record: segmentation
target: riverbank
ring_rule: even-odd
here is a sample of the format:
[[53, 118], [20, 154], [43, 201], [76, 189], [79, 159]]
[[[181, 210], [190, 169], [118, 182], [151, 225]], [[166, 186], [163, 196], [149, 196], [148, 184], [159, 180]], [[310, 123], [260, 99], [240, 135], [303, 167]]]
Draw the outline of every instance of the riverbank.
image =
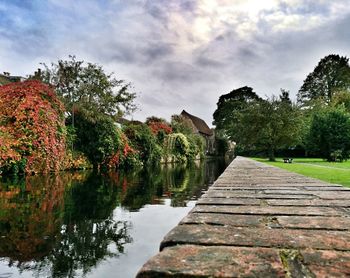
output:
[[324, 160], [317, 158], [294, 158], [292, 163], [284, 163], [282, 158], [277, 158], [275, 162], [271, 162], [266, 159], [258, 158], [253, 158], [254, 160], [265, 163], [269, 165], [275, 166], [286, 170], [300, 174], [310, 177], [322, 180], [326, 182], [343, 185], [343, 186], [350, 187], [350, 161], [338, 162], [328, 162]]

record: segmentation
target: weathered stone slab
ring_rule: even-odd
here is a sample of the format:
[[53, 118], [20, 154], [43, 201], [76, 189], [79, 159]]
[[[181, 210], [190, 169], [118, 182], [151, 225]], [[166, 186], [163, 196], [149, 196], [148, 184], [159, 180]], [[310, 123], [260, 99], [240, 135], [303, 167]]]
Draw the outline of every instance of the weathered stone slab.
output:
[[314, 194], [320, 198], [327, 200], [341, 199], [348, 200], [350, 199], [350, 191], [332, 192], [327, 192], [321, 191], [323, 192], [318, 192]]
[[308, 267], [315, 275], [315, 277], [350, 277], [350, 252], [344, 252], [324, 250], [303, 250], [299, 253], [301, 253], [303, 260], [304, 264], [308, 266]]
[[201, 224], [223, 226], [248, 227], [265, 227], [280, 228], [303, 229], [317, 230], [321, 229], [326, 230], [350, 230], [350, 218], [337, 217], [309, 216], [276, 216], [254, 215], [235, 215], [231, 216], [214, 213], [191, 213], [182, 220], [179, 224]]
[[286, 206], [292, 206], [305, 207], [309, 206], [326, 207], [350, 207], [350, 200], [333, 200], [311, 199], [273, 199], [265, 198], [267, 199], [245, 198], [202, 198], [197, 201], [197, 205], [228, 205], [226, 206], [233, 205], [253, 205]]
[[317, 216], [347, 216], [346, 212], [343, 211], [336, 208], [328, 207], [297, 207], [275, 206], [235, 206], [205, 205], [198, 205], [191, 211], [196, 213], [205, 212], [215, 213], [230, 214], [246, 214], [269, 215], [294, 215]]
[[339, 191], [333, 190], [332, 191], [326, 190], [294, 190], [274, 189], [270, 189], [268, 190], [263, 190], [263, 193], [268, 194], [284, 194], [289, 195], [300, 194], [309, 195], [307, 194], [314, 195], [316, 199], [317, 198], [330, 199], [350, 199], [350, 191], [346, 190]]
[[298, 190], [305, 190], [303, 186], [299, 189], [294, 187], [289, 187], [283, 188], [280, 186], [274, 186], [270, 187], [262, 186], [248, 186], [244, 187], [242, 186], [232, 187], [224, 186], [226, 187], [220, 186], [214, 186], [210, 188], [210, 191], [217, 191], [224, 190], [222, 191], [246, 192], [244, 193], [249, 192], [253, 193], [258, 192], [263, 192], [266, 190], [286, 190], [298, 192]]
[[314, 199], [315, 197], [314, 195], [310, 194], [307, 195], [303, 194], [288, 195], [286, 194], [272, 194], [254, 193], [250, 194], [246, 192], [239, 193], [235, 192], [225, 191], [224, 192], [211, 190], [212, 191], [209, 191], [202, 196], [205, 198], [246, 198], [267, 199]]
[[214, 225], [225, 226], [250, 227], [264, 227], [264, 217], [256, 215], [236, 215], [232, 217], [228, 217], [227, 215], [218, 214], [214, 213], [191, 213], [182, 220], [179, 224], [203, 224]]
[[307, 200], [309, 199], [303, 200], [290, 200], [272, 199], [268, 199], [264, 201], [266, 201], [268, 205], [273, 206], [316, 206], [323, 207], [321, 206], [328, 207], [350, 207], [350, 200], [329, 200], [315, 199]]
[[[291, 183], [293, 182], [287, 183], [282, 182], [280, 183], [277, 182], [273, 183], [267, 183], [249, 182], [243, 183], [245, 182], [238, 183], [234, 183], [217, 181], [216, 183], [211, 186], [211, 188], [219, 187], [223, 187], [234, 188], [238, 187], [250, 188], [248, 187], [255, 188], [264, 187], [268, 189], [272, 187], [272, 188], [279, 187], [277, 188], [284, 187], [292, 187], [297, 189], [299, 187], [305, 188], [306, 187], [321, 187], [329, 185], [330, 184], [324, 184], [320, 182], [316, 183], [301, 183], [303, 182], [297, 183]], [[344, 187], [336, 185], [332, 186], [333, 187], [344, 189]]]
[[305, 186], [305, 190], [309, 190], [314, 191], [314, 190], [319, 191], [350, 191], [350, 188], [344, 187], [340, 185], [336, 186]]
[[260, 205], [261, 201], [258, 199], [252, 199], [254, 198], [249, 199], [245, 198], [246, 199], [240, 198], [201, 198], [201, 199], [197, 201], [197, 205]]
[[204, 225], [179, 225], [170, 232], [161, 243], [161, 250], [166, 247], [181, 244], [190, 244], [212, 246], [233, 246], [256, 247], [292, 248], [296, 249], [301, 248], [307, 248], [329, 250], [350, 251], [350, 233], [347, 231], [334, 231], [312, 230], [284, 229], [279, 229], [235, 227], [228, 227]]
[[307, 216], [276, 216], [276, 223], [282, 227], [285, 228], [311, 229], [318, 229], [339, 230], [350, 230], [350, 218], [344, 217], [329, 217], [315, 216], [311, 217]]
[[136, 278], [183, 277], [274, 277], [285, 277], [285, 273], [279, 254], [276, 250], [265, 248], [251, 248], [229, 247], [212, 247], [187, 245], [185, 246], [175, 246], [164, 250], [161, 254], [154, 257], [141, 269]]

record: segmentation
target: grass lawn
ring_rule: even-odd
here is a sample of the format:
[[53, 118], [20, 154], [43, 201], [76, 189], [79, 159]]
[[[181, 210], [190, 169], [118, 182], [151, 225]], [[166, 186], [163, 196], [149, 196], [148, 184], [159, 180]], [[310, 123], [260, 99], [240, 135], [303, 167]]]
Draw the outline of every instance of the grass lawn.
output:
[[282, 158], [277, 158], [275, 162], [270, 162], [266, 159], [258, 158], [252, 158], [253, 159], [265, 163], [294, 172], [307, 176], [319, 179], [327, 182], [339, 184], [350, 187], [350, 161], [342, 162], [327, 162], [317, 158], [293, 158], [293, 163], [284, 163]]

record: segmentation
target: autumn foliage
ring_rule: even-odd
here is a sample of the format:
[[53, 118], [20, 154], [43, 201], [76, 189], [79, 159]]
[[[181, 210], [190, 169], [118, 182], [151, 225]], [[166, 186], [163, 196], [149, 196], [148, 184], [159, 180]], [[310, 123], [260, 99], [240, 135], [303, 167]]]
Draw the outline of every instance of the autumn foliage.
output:
[[152, 121], [148, 123], [148, 125], [150, 128], [153, 134], [157, 135], [160, 131], [162, 131], [166, 134], [168, 134], [172, 133], [172, 129], [167, 123], [163, 122], [160, 122]]
[[0, 170], [6, 170], [17, 169], [21, 167], [23, 172], [30, 173], [56, 171], [60, 169], [65, 153], [65, 140], [64, 109], [62, 104], [56, 96], [52, 88], [36, 80], [28, 80], [30, 81], [12, 83], [0, 87]]

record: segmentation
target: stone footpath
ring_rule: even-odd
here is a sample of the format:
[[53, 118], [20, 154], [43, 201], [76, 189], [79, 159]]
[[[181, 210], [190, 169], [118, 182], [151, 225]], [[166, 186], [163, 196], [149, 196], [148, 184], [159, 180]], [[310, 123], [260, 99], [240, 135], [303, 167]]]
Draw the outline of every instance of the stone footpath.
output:
[[161, 252], [147, 262], [139, 272], [137, 277], [287, 277], [350, 277], [350, 189], [334, 184], [327, 183], [263, 164], [243, 157], [237, 157], [197, 203], [195, 207], [163, 240], [160, 247]]

